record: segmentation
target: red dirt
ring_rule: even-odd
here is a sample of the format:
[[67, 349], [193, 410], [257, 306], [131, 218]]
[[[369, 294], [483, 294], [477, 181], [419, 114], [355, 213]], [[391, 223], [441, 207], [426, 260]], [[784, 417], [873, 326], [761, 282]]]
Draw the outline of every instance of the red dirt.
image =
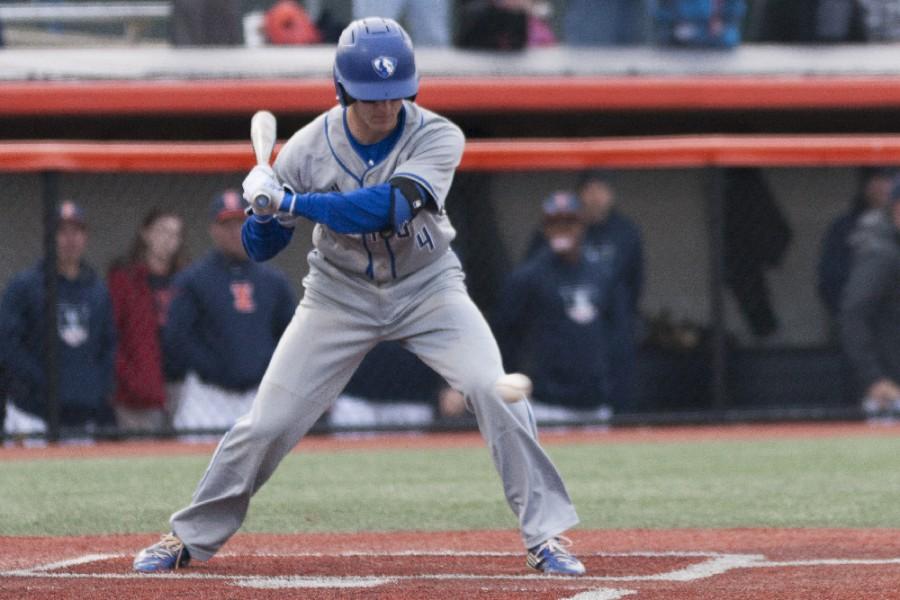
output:
[[[542, 578], [526, 568], [516, 531], [374, 533], [370, 534], [264, 535], [239, 534], [209, 563], [196, 563], [172, 576], [135, 576], [129, 571], [132, 553], [155, 538], [147, 535], [58, 538], [0, 538], [0, 592], [0, 598], [145, 598], [166, 597], [217, 598], [378, 598], [388, 600], [482, 598], [568, 598], [594, 591], [584, 599], [616, 598], [610, 590], [627, 591], [629, 600], [746, 599], [789, 600], [900, 599], [900, 536], [898, 530], [822, 529], [707, 529], [698, 530], [615, 530], [573, 531], [574, 549], [583, 559], [593, 579]], [[725, 555], [761, 555], [747, 563], [685, 579], [666, 575]], [[70, 567], [13, 576], [8, 571], [79, 557], [87, 554], [117, 554], [115, 558], [101, 559]], [[291, 580], [295, 578], [328, 577], [314, 588], [259, 589], [238, 584], [310, 585], [311, 579]], [[836, 564], [782, 564], [835, 558]], [[851, 561], [882, 559], [881, 564], [855, 564]], [[335, 587], [355, 582], [366, 587]], [[662, 551], [681, 555], [653, 555]], [[485, 555], [459, 555], [453, 551]], [[446, 558], [433, 553], [447, 551]]]

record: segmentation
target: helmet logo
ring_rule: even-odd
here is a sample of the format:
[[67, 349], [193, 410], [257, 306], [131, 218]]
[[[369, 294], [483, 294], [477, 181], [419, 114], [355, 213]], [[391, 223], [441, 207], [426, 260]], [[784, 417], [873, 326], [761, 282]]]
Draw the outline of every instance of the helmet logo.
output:
[[379, 56], [372, 60], [372, 66], [377, 75], [383, 79], [387, 79], [393, 75], [396, 69], [397, 60], [395, 58], [386, 56]]

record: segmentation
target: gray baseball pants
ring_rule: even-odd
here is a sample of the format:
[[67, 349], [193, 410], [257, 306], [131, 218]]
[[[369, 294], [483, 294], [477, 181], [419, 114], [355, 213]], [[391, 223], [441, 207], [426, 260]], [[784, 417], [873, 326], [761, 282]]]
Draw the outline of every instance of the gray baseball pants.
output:
[[507, 502], [518, 519], [525, 547], [532, 547], [574, 526], [579, 521], [559, 473], [537, 441], [534, 421], [527, 402], [505, 403], [494, 390], [494, 382], [503, 372], [500, 354], [490, 328], [468, 295], [458, 260], [452, 252], [411, 276], [394, 283], [377, 285], [342, 272], [323, 260], [315, 250], [310, 254], [310, 274], [304, 279], [305, 293], [292, 321], [279, 342], [249, 413], [239, 419], [221, 440], [193, 496], [191, 504], [170, 517], [171, 529], [186, 545], [193, 559], [208, 560], [241, 527], [253, 494], [267, 481], [285, 455], [290, 452], [340, 393], [367, 352], [382, 340], [398, 340], [467, 397], [502, 481]]

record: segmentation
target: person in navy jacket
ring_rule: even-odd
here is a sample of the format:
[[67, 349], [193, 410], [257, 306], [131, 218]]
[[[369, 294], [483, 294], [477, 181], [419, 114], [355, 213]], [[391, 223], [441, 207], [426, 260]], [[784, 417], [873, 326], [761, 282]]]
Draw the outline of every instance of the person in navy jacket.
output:
[[[95, 427], [112, 425], [112, 410], [109, 402], [113, 387], [116, 337], [110, 298], [104, 281], [84, 259], [88, 241], [88, 228], [82, 208], [68, 199], [59, 205], [56, 238], [57, 268], [57, 347], [59, 418], [64, 434], [82, 435]], [[0, 336], [3, 340], [2, 360], [9, 379], [7, 414], [4, 429], [8, 435], [45, 433], [48, 410], [46, 357], [44, 258], [37, 264], [13, 276], [5, 292], [0, 310]]]
[[849, 240], [861, 216], [868, 211], [881, 209], [887, 205], [894, 178], [898, 173], [897, 169], [890, 167], [863, 167], [859, 173], [859, 189], [852, 199], [849, 207], [829, 224], [827, 231], [822, 240], [821, 252], [817, 268], [817, 288], [818, 294], [831, 319], [837, 319], [840, 311], [840, 303], [851, 267], [853, 251]]
[[[636, 384], [637, 342], [637, 329], [639, 318], [639, 305], [643, 287], [644, 273], [643, 240], [638, 225], [618, 210], [612, 172], [603, 170], [587, 170], [578, 176], [576, 189], [586, 223], [582, 244], [588, 258], [605, 279], [612, 279], [612, 294], [608, 318], [609, 334], [610, 386], [611, 401], [617, 411], [626, 412], [635, 410], [637, 406]], [[537, 230], [531, 241], [527, 256], [532, 256], [547, 243], [543, 230]]]
[[493, 323], [503, 357], [506, 372], [522, 371], [530, 374], [534, 384], [533, 410], [538, 422], [598, 420], [609, 419], [611, 408], [610, 347], [612, 330], [610, 320], [614, 309], [616, 279], [608, 267], [584, 242], [586, 228], [585, 217], [578, 198], [569, 192], [556, 192], [543, 202], [543, 234], [546, 244], [512, 272], [503, 291]]
[[216, 196], [211, 205], [209, 231], [214, 246], [212, 250], [177, 275], [173, 284], [175, 291], [162, 337], [166, 354], [177, 364], [183, 365], [188, 372], [174, 419], [175, 430], [225, 430], [248, 410], [279, 338], [290, 321], [296, 306], [295, 295], [287, 278], [274, 268], [248, 260], [240, 235], [247, 205], [238, 191], [229, 189]]

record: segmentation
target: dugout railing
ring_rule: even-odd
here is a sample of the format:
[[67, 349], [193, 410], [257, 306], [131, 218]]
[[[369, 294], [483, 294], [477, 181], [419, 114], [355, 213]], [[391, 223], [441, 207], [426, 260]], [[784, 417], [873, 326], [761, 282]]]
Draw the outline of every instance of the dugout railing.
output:
[[[692, 225], [690, 232], [668, 227], [664, 219], [653, 218], [643, 235], [670, 239], [648, 266], [650, 271], [667, 258], [666, 248], [677, 248], [680, 236], [695, 249], [697, 276], [687, 286], [702, 289], [692, 298], [704, 297], [698, 321], [706, 336], [703, 354], [650, 364], [640, 374], [646, 389], [672, 387], [672, 400], [639, 411], [615, 413], [612, 424], [667, 422], [850, 418], [863, 416], [854, 398], [837, 392], [824, 401], [825, 386], [841, 385], [837, 379], [817, 381], [817, 374], [841, 368], [830, 353], [823, 368], [809, 368], [817, 359], [815, 352], [798, 363], [786, 345], [751, 344], [752, 368], [735, 378], [735, 354], [723, 260], [725, 239], [722, 170], [729, 167], [759, 167], [776, 174], [807, 217], [820, 203], [835, 214], [841, 190], [824, 199], [836, 185], [849, 192], [853, 169], [868, 165], [900, 165], [900, 135], [755, 136], [702, 136], [564, 140], [554, 139], [470, 140], [460, 167], [458, 185], [471, 194], [474, 188], [484, 202], [486, 188], [508, 207], [527, 205], [533, 218], [541, 197], [534, 187], [565, 187], [576, 171], [592, 168], [614, 169], [633, 176], [626, 182], [632, 191], [662, 172], [676, 173], [678, 177], [653, 183], [651, 193], [660, 196], [646, 205], [644, 215], [667, 211], [690, 195], [695, 211], [683, 221]], [[104, 246], [121, 243], [121, 236], [109, 236], [121, 221], [132, 231], [150, 198], [156, 196], [194, 216], [203, 214], [209, 198], [205, 193], [224, 185], [239, 186], [241, 174], [254, 165], [249, 143], [0, 142], [0, 177], [12, 199], [9, 209], [17, 218], [8, 221], [5, 252], [6, 278], [15, 266], [28, 264], [43, 253], [53, 269], [53, 208], [61, 198], [74, 197], [101, 219], [93, 238], [101, 245], [99, 267], [118, 250]], [[47, 345], [45, 356], [49, 373], [57, 373], [54, 277], [48, 277], [46, 308]], [[740, 400], [734, 386], [748, 384], [757, 393], [778, 395], [778, 386], [788, 385], [798, 402]], [[696, 395], [697, 389], [682, 389], [664, 380], [646, 386], [662, 369], [685, 386], [703, 386], [702, 401], [678, 406], [678, 396]], [[47, 417], [50, 440], [61, 436], [52, 377]], [[512, 219], [502, 233], [520, 240], [535, 221]], [[471, 427], [471, 421], [436, 421], [424, 428]], [[492, 184], [466, 188], [467, 177], [488, 176]], [[804, 196], [801, 188], [821, 182], [818, 196]], [[684, 379], [684, 371], [699, 368], [704, 376]], [[665, 296], [665, 284], [649, 292], [658, 298]], [[799, 364], [795, 377], [782, 372]], [[758, 385], [769, 378], [775, 380], [770, 387]], [[680, 190], [678, 182], [687, 182], [688, 191]], [[100, 435], [116, 435], [128, 432], [108, 431]], [[789, 264], [783, 278], [792, 279]], [[821, 234], [821, 218], [813, 229]], [[379, 424], [361, 429], [384, 429]], [[791, 183], [800, 173], [800, 184]], [[671, 281], [673, 289], [684, 289]]]

